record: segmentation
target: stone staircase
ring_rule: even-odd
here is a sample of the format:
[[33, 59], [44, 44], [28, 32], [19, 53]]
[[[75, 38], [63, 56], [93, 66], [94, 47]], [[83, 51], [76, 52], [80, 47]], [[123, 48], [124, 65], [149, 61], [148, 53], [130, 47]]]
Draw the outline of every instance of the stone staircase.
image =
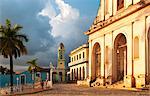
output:
[[111, 85], [106, 85], [107, 88], [114, 88], [118, 89], [125, 88], [125, 86], [123, 80], [116, 82]]
[[95, 78], [97, 79], [93, 82], [92, 82], [91, 86], [94, 87], [102, 87], [103, 85], [103, 80], [99, 78]]
[[97, 87], [110, 88], [114, 88], [118, 89], [125, 88], [125, 86], [123, 80], [121, 81], [116, 82], [113, 84], [112, 85], [108, 84], [107, 83], [104, 87], [103, 84], [104, 80], [102, 79], [97, 78], [96, 81], [91, 84], [92, 87]]

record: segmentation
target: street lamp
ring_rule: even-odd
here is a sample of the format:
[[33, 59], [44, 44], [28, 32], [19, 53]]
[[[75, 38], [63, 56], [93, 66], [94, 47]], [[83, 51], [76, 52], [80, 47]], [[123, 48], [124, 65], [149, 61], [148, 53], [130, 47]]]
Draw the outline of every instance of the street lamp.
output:
[[32, 75], [33, 87], [34, 89], [34, 82], [35, 78], [33, 77], [35, 77], [34, 74], [34, 68], [32, 68]]
[[50, 81], [52, 81], [52, 77], [53, 67], [52, 63], [50, 61]]
[[17, 82], [17, 92], [18, 90], [19, 86], [18, 88], [19, 84], [19, 78], [18, 77], [16, 78]]

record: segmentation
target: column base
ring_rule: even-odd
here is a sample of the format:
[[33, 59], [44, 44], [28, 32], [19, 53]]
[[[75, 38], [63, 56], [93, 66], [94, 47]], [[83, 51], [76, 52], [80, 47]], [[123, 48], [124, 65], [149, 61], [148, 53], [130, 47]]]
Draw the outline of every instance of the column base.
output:
[[150, 83], [150, 74], [147, 74], [145, 78], [146, 78], [146, 85], [149, 85]]
[[133, 79], [131, 75], [126, 75], [124, 78], [124, 83], [125, 87], [130, 88], [131, 88], [133, 84], [132, 85], [132, 81]]
[[136, 87], [139, 88], [145, 87], [145, 82], [146, 78], [145, 74], [138, 74], [140, 75], [135, 75]]
[[105, 80], [105, 84], [107, 85], [111, 85], [112, 83], [112, 76], [108, 76]]

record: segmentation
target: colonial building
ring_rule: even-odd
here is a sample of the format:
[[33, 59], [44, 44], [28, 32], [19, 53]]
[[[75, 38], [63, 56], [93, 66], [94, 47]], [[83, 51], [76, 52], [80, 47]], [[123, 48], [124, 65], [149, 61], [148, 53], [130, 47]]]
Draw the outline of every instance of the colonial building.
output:
[[87, 78], [88, 72], [88, 50], [89, 52], [88, 48], [88, 44], [85, 44], [77, 48], [72, 51], [71, 52], [69, 56], [70, 56], [70, 63], [68, 65], [70, 69], [70, 80], [74, 80], [72, 81], [77, 80], [83, 80]]
[[90, 28], [85, 34], [88, 35], [89, 49], [89, 76], [92, 81], [99, 86], [101, 85], [112, 84], [122, 81], [124, 87], [143, 87], [148, 84], [150, 83], [150, 0], [100, 0], [100, 6], [98, 11], [97, 16], [94, 22]]

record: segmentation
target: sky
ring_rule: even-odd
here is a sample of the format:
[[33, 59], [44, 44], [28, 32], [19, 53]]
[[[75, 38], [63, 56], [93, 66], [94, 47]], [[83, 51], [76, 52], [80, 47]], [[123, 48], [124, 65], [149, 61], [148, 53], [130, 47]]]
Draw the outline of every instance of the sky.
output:
[[[60, 42], [64, 43], [65, 48], [66, 65], [69, 61], [69, 57], [68, 54], [74, 49], [80, 46], [85, 43], [87, 43], [88, 37], [84, 34], [89, 28], [96, 16], [99, 5], [99, 0], [0, 0], [0, 24], [4, 24], [4, 23], [6, 19], [10, 19], [13, 24], [19, 24], [23, 26], [23, 28], [21, 32], [27, 35], [29, 39], [29, 42], [25, 43], [26, 46], [28, 51], [28, 55], [22, 56], [14, 60], [14, 69], [17, 70], [22, 70], [26, 69], [28, 65], [25, 63], [29, 60], [36, 58], [38, 58], [38, 62], [39, 66], [43, 66], [48, 67], [51, 61], [55, 66], [57, 63], [57, 47], [58, 49]], [[0, 56], [0, 64], [9, 68], [9, 59], [6, 59], [2, 57], [4, 56]]]

